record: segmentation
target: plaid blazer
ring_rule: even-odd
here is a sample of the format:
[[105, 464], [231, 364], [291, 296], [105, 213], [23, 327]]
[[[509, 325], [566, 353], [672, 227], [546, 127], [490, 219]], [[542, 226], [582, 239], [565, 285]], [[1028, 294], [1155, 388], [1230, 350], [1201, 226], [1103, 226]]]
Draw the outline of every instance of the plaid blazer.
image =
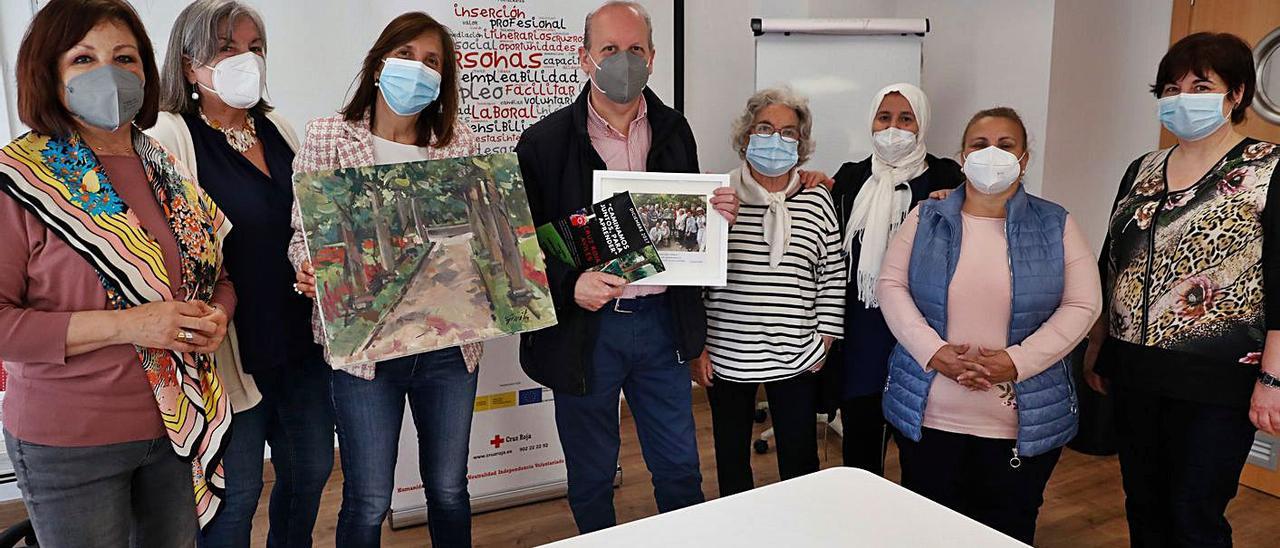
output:
[[[295, 173], [300, 173], [375, 165], [372, 133], [368, 116], [358, 121], [346, 121], [341, 114], [314, 119], [306, 125], [304, 142], [296, 154], [292, 168]], [[455, 124], [453, 141], [443, 148], [429, 147], [428, 160], [476, 155], [478, 150], [474, 136], [466, 125], [459, 122]], [[302, 229], [300, 212], [295, 198], [291, 221], [294, 232], [288, 250], [289, 259], [297, 270], [309, 260]], [[482, 344], [474, 343], [461, 346], [468, 370], [474, 372], [482, 356]], [[360, 363], [337, 368], [342, 371], [367, 380], [375, 378], [375, 363]], [[318, 305], [313, 311], [312, 329], [315, 340], [323, 346], [324, 340]]]

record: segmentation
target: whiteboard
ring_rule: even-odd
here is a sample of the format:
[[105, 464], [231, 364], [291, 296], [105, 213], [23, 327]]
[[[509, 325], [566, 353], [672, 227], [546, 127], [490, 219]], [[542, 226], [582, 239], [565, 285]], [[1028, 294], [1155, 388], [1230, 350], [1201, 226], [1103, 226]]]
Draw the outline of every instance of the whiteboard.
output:
[[786, 84], [809, 98], [811, 111], [815, 114], [813, 133], [815, 150], [806, 167], [832, 174], [845, 162], [862, 160], [871, 154], [869, 120], [870, 102], [877, 91], [889, 84], [903, 82], [920, 85], [922, 63], [922, 36], [913, 35], [847, 35], [766, 33], [756, 38], [755, 86], [757, 90]]
[[[333, 114], [345, 104], [365, 53], [388, 22], [405, 11], [425, 11], [451, 29], [460, 53], [473, 59], [478, 66], [461, 72], [494, 72], [481, 66], [479, 58], [487, 53], [507, 57], [502, 72], [539, 72], [568, 78], [570, 90], [538, 89], [540, 103], [524, 109], [528, 96], [517, 96], [505, 90], [501, 99], [491, 97], [503, 84], [474, 83], [463, 91], [474, 98], [462, 100], [465, 121], [482, 135], [502, 134], [502, 138], [481, 137], [482, 153], [504, 151], [513, 146], [519, 131], [563, 105], [547, 96], [575, 96], [587, 79], [577, 68], [577, 42], [564, 39], [581, 37], [585, 15], [603, 0], [526, 0], [519, 2], [484, 0], [458, 2], [451, 0], [241, 0], [259, 10], [267, 28], [267, 98], [301, 135], [307, 120]], [[674, 101], [674, 42], [675, 0], [642, 0], [653, 21], [656, 56], [650, 86], [668, 105]], [[131, 0], [146, 27], [155, 48], [158, 65], [163, 63], [172, 23], [189, 1], [157, 0]], [[485, 34], [495, 29], [510, 32], [538, 32], [560, 44], [570, 44], [564, 51], [549, 51], [551, 40], [499, 40]], [[15, 44], [4, 59], [5, 71], [11, 74], [16, 57], [18, 37], [4, 36], [4, 42]], [[527, 56], [541, 52], [539, 68], [528, 68]], [[525, 67], [511, 67], [514, 53], [522, 53]], [[22, 32], [8, 21], [0, 27], [6, 34]], [[9, 6], [3, 13], [12, 15], [16, 6]], [[481, 113], [484, 107], [501, 107]]]

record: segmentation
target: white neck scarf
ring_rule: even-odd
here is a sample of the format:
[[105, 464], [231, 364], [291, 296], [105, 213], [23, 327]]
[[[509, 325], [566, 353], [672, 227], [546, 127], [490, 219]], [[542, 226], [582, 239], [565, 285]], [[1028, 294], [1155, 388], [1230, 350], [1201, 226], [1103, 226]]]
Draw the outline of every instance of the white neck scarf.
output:
[[800, 186], [798, 170], [793, 169], [788, 184], [781, 192], [769, 192], [751, 176], [749, 167], [745, 164], [730, 174], [730, 182], [741, 203], [750, 205], [767, 206], [763, 221], [764, 240], [769, 246], [770, 254], [769, 263], [771, 268], [777, 268], [786, 252], [789, 245], [791, 234], [791, 224], [790, 213], [785, 202], [787, 197]]
[[[881, 89], [872, 100], [869, 124], [873, 124], [883, 98], [894, 91], [905, 97], [913, 109], [918, 126], [915, 148], [902, 159], [891, 164], [883, 160], [873, 146], [871, 159], [872, 175], [864, 184], [855, 199], [845, 232], [844, 251], [850, 256], [855, 237], [861, 242], [861, 250], [857, 259], [856, 278], [859, 298], [867, 308], [877, 308], [876, 287], [884, 254], [890, 238], [909, 212], [912, 201], [912, 193], [907, 183], [927, 170], [925, 137], [930, 115], [928, 101], [923, 91], [914, 85], [899, 82]], [[851, 278], [855, 269], [849, 268]]]

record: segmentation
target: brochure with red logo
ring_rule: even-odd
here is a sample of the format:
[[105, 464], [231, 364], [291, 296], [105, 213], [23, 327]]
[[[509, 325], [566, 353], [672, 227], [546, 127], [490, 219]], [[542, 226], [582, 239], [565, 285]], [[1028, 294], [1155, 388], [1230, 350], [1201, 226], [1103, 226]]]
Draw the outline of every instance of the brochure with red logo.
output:
[[543, 251], [582, 271], [598, 271], [616, 275], [632, 282], [661, 273], [665, 268], [629, 192], [622, 192], [561, 219], [538, 227], [537, 237]]

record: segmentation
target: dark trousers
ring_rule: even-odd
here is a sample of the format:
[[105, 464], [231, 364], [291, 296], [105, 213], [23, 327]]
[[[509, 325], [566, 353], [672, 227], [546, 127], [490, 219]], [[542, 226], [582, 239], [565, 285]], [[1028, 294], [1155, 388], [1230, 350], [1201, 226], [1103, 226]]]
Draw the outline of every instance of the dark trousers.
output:
[[1232, 546], [1232, 529], [1225, 516], [1228, 503], [1237, 494], [1239, 478], [1253, 442], [1255, 430], [1248, 417], [1248, 409], [1192, 402], [1126, 389], [1113, 383], [1119, 455], [1125, 493], [1131, 545], [1135, 547], [1190, 546], [1204, 547]]
[[461, 350], [454, 347], [377, 363], [375, 379], [367, 380], [336, 370], [331, 380], [344, 483], [336, 534], [336, 546], [344, 548], [375, 548], [380, 545], [381, 526], [390, 509], [406, 399], [409, 405], [417, 435], [419, 467], [427, 505], [428, 529], [432, 546], [453, 548], [471, 546], [471, 510], [467, 474], [471, 427], [478, 375], [467, 370]]
[[619, 455], [619, 392], [623, 392], [635, 421], [643, 458], [652, 476], [658, 511], [667, 512], [704, 501], [692, 408], [689, 369], [677, 359], [670, 309], [665, 296], [625, 300], [621, 305], [626, 312], [615, 311], [612, 302], [599, 311], [599, 333], [592, 359], [588, 394], [580, 396], [558, 391], [554, 395], [557, 427], [565, 455], [568, 479], [568, 500], [580, 533], [611, 527], [617, 523], [613, 502], [613, 486]]
[[86, 447], [56, 447], [26, 443], [5, 431], [4, 435], [8, 456], [12, 461], [24, 502], [40, 545], [51, 548], [112, 547], [186, 547], [194, 544], [198, 530], [190, 464], [177, 457], [168, 436], [152, 440]]
[[297, 372], [272, 382], [257, 382], [264, 399], [257, 405], [234, 415], [230, 439], [225, 450], [223, 463], [226, 480], [226, 493], [220, 513], [204, 528], [199, 545], [204, 548], [249, 548], [253, 520], [263, 487], [264, 446], [269, 443], [275, 476], [269, 507], [269, 528], [266, 544], [269, 548], [310, 547], [321, 496], [334, 464], [334, 423], [330, 390], [331, 367], [319, 356], [290, 370]]
[[1033, 544], [1037, 517], [1043, 501], [1043, 492], [1061, 454], [1061, 447], [1034, 457], [1021, 457], [1019, 467], [1010, 466], [1014, 440], [985, 438], [924, 428], [920, 442], [912, 441], [895, 430], [894, 434], [899, 450], [903, 486], [934, 501], [1027, 544]]
[[785, 480], [818, 471], [819, 466], [817, 450], [816, 407], [817, 387], [815, 374], [804, 373], [790, 379], [761, 383], [757, 382], [734, 382], [716, 377], [707, 392], [712, 414], [714, 442], [720, 497], [751, 490], [754, 486], [751, 464], [752, 437], [757, 391], [763, 383], [765, 389], [776, 440], [778, 463], [781, 479]]
[[890, 435], [882, 410], [882, 393], [877, 392], [869, 395], [855, 397], [843, 401], [840, 405], [844, 466], [859, 468], [883, 476], [885, 454]]

